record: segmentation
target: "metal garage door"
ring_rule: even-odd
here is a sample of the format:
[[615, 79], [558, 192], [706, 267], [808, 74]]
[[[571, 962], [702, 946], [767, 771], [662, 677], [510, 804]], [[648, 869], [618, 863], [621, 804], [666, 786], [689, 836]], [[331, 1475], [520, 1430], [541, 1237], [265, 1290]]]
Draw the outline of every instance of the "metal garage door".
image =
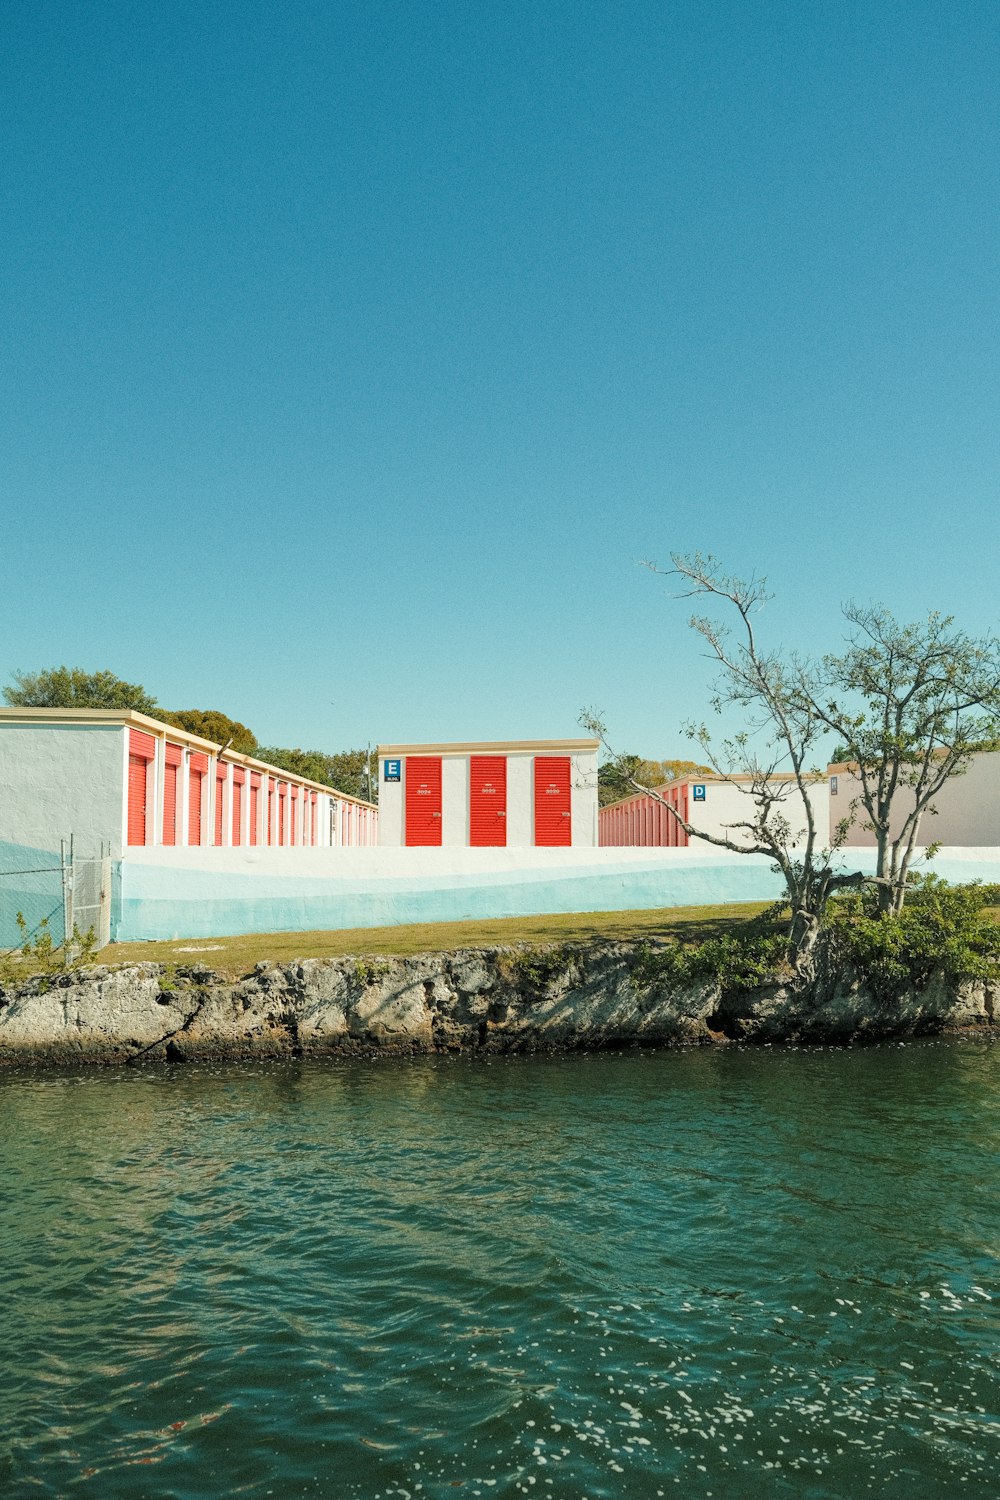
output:
[[505, 756], [471, 756], [470, 761], [470, 845], [474, 847], [506, 846], [507, 788], [507, 761]]
[[440, 757], [408, 756], [405, 762], [405, 794], [406, 846], [440, 846], [442, 842], [442, 762]]
[[535, 757], [534, 765], [535, 846], [555, 847], [571, 845], [572, 837], [570, 761], [568, 757]]

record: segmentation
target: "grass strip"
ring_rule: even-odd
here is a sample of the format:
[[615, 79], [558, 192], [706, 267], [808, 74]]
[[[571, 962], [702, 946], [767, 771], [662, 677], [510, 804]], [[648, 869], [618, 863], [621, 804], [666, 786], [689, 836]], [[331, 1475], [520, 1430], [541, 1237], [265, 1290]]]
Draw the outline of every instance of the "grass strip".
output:
[[325, 931], [300, 931], [114, 944], [103, 950], [97, 962], [117, 964], [147, 961], [181, 967], [201, 964], [218, 972], [242, 975], [261, 962], [290, 963], [303, 959], [354, 956], [403, 957], [430, 952], [469, 948], [641, 940], [655, 938], [700, 942], [737, 928], [767, 909], [768, 903], [736, 903], [651, 910], [581, 913]]

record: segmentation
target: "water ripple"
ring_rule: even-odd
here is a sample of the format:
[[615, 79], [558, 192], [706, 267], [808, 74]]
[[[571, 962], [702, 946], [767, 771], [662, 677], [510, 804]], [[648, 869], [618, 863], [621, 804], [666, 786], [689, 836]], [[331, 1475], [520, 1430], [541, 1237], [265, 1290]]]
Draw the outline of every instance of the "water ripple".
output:
[[1000, 1050], [955, 1043], [847, 1052], [772, 1050], [508, 1060], [197, 1068], [115, 1074], [10, 1076], [0, 1081], [0, 1245], [6, 1280], [0, 1359], [0, 1487], [5, 1495], [337, 1497], [547, 1496], [797, 1497], [994, 1495], [1000, 1482], [1000, 1287], [995, 1186], [1000, 1144]]

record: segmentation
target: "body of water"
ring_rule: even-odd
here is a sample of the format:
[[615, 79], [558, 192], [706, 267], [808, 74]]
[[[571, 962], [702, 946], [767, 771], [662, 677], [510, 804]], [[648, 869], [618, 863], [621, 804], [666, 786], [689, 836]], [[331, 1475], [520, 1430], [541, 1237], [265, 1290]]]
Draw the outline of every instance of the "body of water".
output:
[[893, 1497], [992, 1496], [1000, 1490], [1000, 1306], [998, 1180], [1000, 1049], [984, 1043], [945, 1042], [858, 1050], [731, 1049], [541, 1058], [169, 1068], [0, 1077], [0, 1416], [0, 1494], [123, 1497], [502, 1497]]

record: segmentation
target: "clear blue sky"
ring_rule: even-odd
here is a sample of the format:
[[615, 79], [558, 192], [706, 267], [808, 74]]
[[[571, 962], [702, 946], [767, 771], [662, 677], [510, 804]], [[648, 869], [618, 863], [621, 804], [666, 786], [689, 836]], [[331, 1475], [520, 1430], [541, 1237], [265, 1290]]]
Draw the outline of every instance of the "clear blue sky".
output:
[[762, 623], [767, 640], [817, 652], [839, 644], [842, 599], [881, 600], [907, 619], [938, 607], [977, 633], [997, 626], [1000, 375], [1000, 8], [991, 3], [855, 3], [532, 0], [279, 0], [8, 0], [0, 18], [3, 382], [0, 395], [3, 615], [0, 678], [65, 662], [140, 680], [166, 707], [218, 707], [249, 723], [264, 742], [338, 750], [367, 741], [551, 737], [575, 734], [582, 705], [603, 707], [619, 746], [651, 755], [685, 754], [680, 721], [706, 712], [706, 665], [667, 586], [636, 565], [674, 550], [710, 549], [735, 571], [765, 571], [778, 597]]

